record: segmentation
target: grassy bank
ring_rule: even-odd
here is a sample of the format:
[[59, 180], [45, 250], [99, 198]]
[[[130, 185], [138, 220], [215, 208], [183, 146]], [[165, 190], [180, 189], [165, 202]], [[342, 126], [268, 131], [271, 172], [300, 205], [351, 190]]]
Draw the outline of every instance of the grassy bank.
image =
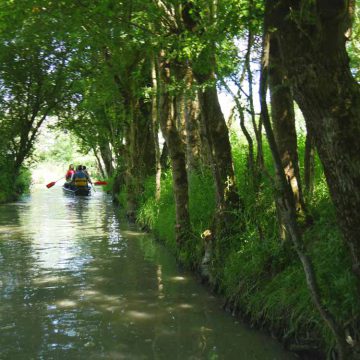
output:
[[[262, 180], [259, 192], [255, 193], [252, 188], [244, 159], [245, 147], [233, 140], [233, 151], [238, 184], [245, 211], [238, 214], [239, 222], [245, 225], [244, 229], [233, 232], [227, 243], [227, 247], [221, 255], [223, 266], [213, 269], [214, 274], [220, 285], [219, 291], [227, 297], [229, 306], [248, 320], [251, 324], [267, 329], [293, 348], [302, 349], [318, 349], [323, 354], [331, 352], [335, 344], [331, 335], [313, 306], [305, 281], [303, 269], [291, 245], [280, 240], [272, 187], [268, 177]], [[358, 312], [354, 281], [347, 256], [337, 224], [335, 215], [321, 167], [317, 164], [314, 194], [308, 202], [308, 207], [314, 220], [313, 225], [304, 230], [304, 240], [315, 265], [320, 286], [327, 306], [338, 318], [340, 322], [349, 324], [349, 329], [356, 328], [355, 322]], [[138, 215], [138, 222], [150, 229], [185, 263], [196, 267], [200, 265], [203, 256], [202, 233], [211, 226], [215, 206], [213, 181], [210, 173], [206, 171], [202, 173], [193, 174], [190, 179], [190, 212], [194, 238], [189, 240], [187, 248], [180, 252], [177, 251], [174, 232], [175, 212], [172, 188], [172, 179], [169, 172], [164, 175], [161, 191], [161, 200], [157, 203], [154, 198], [155, 184], [153, 178], [147, 179], [144, 192], [139, 200], [141, 205]], [[267, 169], [272, 169], [270, 152], [266, 150]]]

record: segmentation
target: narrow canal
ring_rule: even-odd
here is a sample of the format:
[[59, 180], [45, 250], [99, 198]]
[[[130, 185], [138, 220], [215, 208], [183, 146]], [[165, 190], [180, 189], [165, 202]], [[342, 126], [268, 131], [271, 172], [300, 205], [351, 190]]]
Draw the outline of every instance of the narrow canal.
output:
[[179, 269], [172, 256], [149, 236], [119, 222], [110, 198], [99, 190], [88, 198], [77, 198], [63, 195], [60, 187], [35, 191], [27, 198], [15, 203], [0, 206], [0, 359], [45, 359], [212, 359], [293, 359], [292, 355], [283, 351], [280, 345], [270, 338], [240, 324], [232, 317], [221, 310], [220, 302], [210, 294], [189, 274]]

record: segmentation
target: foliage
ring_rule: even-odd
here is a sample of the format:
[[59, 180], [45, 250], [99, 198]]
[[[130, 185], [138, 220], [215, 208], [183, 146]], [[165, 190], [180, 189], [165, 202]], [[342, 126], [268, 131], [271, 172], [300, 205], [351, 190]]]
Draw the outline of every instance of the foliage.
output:
[[[0, 203], [6, 202], [12, 198], [14, 193], [13, 191], [13, 187], [12, 186], [13, 180], [11, 176], [8, 172], [1, 171], [0, 180]], [[2, 170], [4, 169], [6, 168], [2, 168]]]
[[0, 203], [2, 203], [13, 200], [16, 200], [20, 195], [28, 192], [31, 184], [31, 174], [28, 168], [22, 167], [17, 177], [14, 177], [13, 175], [6, 166], [0, 166], [1, 171], [0, 172]]
[[[215, 198], [213, 175], [205, 165], [189, 175], [189, 205], [191, 225], [188, 241], [179, 254], [175, 238], [175, 211], [172, 176], [170, 170], [163, 174], [160, 201], [155, 200], [155, 181], [153, 177], [143, 178], [154, 170], [142, 171], [147, 158], [139, 149], [151, 136], [153, 121], [150, 104], [157, 93], [153, 87], [152, 67], [161, 52], [169, 67], [172, 78], [168, 87], [159, 83], [174, 97], [187, 86], [179, 74], [190, 69], [198, 83], [193, 86], [195, 90], [227, 80], [238, 87], [237, 97], [247, 104], [243, 111], [251, 110], [250, 89], [239, 88], [246, 77], [256, 74], [254, 61], [259, 55], [258, 45], [263, 22], [264, 2], [236, 0], [208, 1], [204, 0], [168, 1], [137, 0], [88, 2], [32, 0], [17, 1], [7, 0], [2, 2], [0, 12], [0, 162], [0, 201], [26, 190], [29, 183], [28, 173], [23, 166], [25, 159], [73, 162], [73, 144], [60, 135], [51, 149], [38, 152], [31, 158], [40, 128], [49, 116], [55, 115], [58, 120], [55, 128], [74, 134], [83, 153], [95, 153], [109, 177], [109, 188], [116, 184], [120, 173], [124, 178], [118, 198], [124, 209], [130, 198], [139, 205], [138, 222], [152, 230], [186, 263], [200, 266], [205, 248], [200, 236], [213, 225], [215, 213]], [[233, 214], [232, 232], [217, 240], [213, 261], [219, 265], [215, 270], [222, 291], [254, 322], [285, 329], [285, 337], [294, 332], [302, 335], [309, 329], [320, 336], [330, 349], [332, 340], [311, 304], [301, 267], [290, 245], [279, 242], [277, 216], [273, 200], [274, 193], [272, 157], [266, 144], [264, 149], [266, 174], [261, 174], [258, 188], [254, 186], [247, 161], [247, 146], [232, 133], [233, 155], [238, 188], [243, 202], [242, 210]], [[307, 248], [313, 258], [326, 304], [344, 323], [356, 314], [353, 280], [331, 202], [321, 166], [317, 163], [316, 190], [309, 206], [315, 224], [303, 233]], [[359, 8], [354, 15], [353, 36], [348, 48], [353, 74], [359, 78]], [[299, 2], [305, 13], [293, 12], [293, 16], [305, 16], [305, 22], [313, 22], [308, 9], [314, 6], [314, 1]], [[246, 61], [243, 49], [245, 42], [253, 46], [248, 59], [249, 73], [244, 73]]]
[[359, 4], [356, 4], [355, 11], [353, 15], [353, 23], [350, 40], [348, 44], [348, 52], [350, 59], [351, 68], [354, 75], [358, 82], [360, 81], [360, 24], [360, 8]]
[[[145, 189], [141, 201], [141, 205], [138, 214], [137, 221], [151, 230], [171, 248], [175, 252], [177, 248], [175, 240], [175, 209], [172, 188], [172, 177], [169, 171], [164, 176], [161, 189], [161, 199], [157, 203], [154, 196], [155, 185], [154, 180], [151, 176], [145, 183]], [[201, 256], [202, 246], [199, 240], [203, 232], [210, 227], [215, 206], [214, 196], [210, 196], [214, 193], [214, 185], [210, 174], [207, 170], [205, 173], [193, 173], [189, 180], [190, 194], [189, 192], [190, 202], [190, 210], [192, 227], [197, 243], [194, 250], [193, 246], [188, 254], [183, 254], [183, 260], [189, 264], [194, 263], [199, 260]]]
[[[202, 172], [195, 172], [190, 175], [189, 184], [190, 210], [192, 226], [196, 237], [199, 238], [203, 232], [211, 226], [213, 216], [215, 208], [215, 194], [214, 185], [210, 170], [205, 168]], [[199, 204], [203, 204], [204, 206], [200, 208]]]
[[174, 251], [176, 250], [175, 233], [175, 208], [173, 199], [172, 184], [172, 177], [170, 172], [167, 172], [163, 177], [161, 188], [161, 200], [157, 203], [154, 196], [155, 184], [153, 178], [149, 178], [145, 183], [145, 187], [141, 202], [141, 206], [139, 210], [137, 220], [142, 224], [153, 230], [156, 235], [161, 239]]
[[[22, 177], [21, 170], [24, 163], [31, 155], [40, 129], [46, 118], [55, 113], [69, 96], [72, 82], [76, 77], [74, 70], [71, 66], [70, 55], [72, 51], [64, 37], [60, 39], [59, 34], [65, 35], [60, 28], [55, 29], [54, 20], [46, 16], [40, 21], [36, 21], [41, 8], [33, 7], [33, 1], [25, 1], [16, 7], [12, 1], [4, 1], [1, 5], [0, 16], [2, 20], [0, 30], [0, 136], [2, 140], [1, 149], [1, 162], [5, 166], [11, 177], [16, 178]], [[24, 186], [21, 186], [14, 190], [17, 191]]]
[[[38, 162], [41, 161], [49, 161], [65, 163], [69, 163], [74, 162], [74, 148], [76, 144], [76, 139], [69, 134], [67, 134], [56, 131], [56, 132], [48, 135], [46, 139], [42, 138], [42, 146], [37, 146], [36, 149], [35, 158]], [[50, 142], [46, 141], [50, 139]]]
[[[78, 138], [70, 133], [55, 129], [50, 124], [39, 132], [38, 141], [35, 145], [29, 166], [32, 172], [33, 178], [33, 182], [36, 184], [43, 184], [47, 182], [55, 180], [64, 174], [70, 164], [74, 164], [75, 168], [79, 164], [86, 165], [92, 179], [101, 178], [101, 176], [97, 168], [97, 162], [92, 152], [86, 154], [82, 153], [81, 144]], [[49, 175], [53, 177], [49, 180]]]
[[[296, 336], [300, 341], [308, 337], [315, 338], [330, 350], [334, 346], [333, 339], [313, 306], [307, 287], [302, 267], [290, 244], [282, 243], [278, 236], [278, 226], [272, 186], [268, 178], [264, 178], [256, 195], [248, 179], [246, 159], [243, 155], [246, 148], [233, 135], [233, 153], [238, 182], [246, 211], [240, 215], [246, 227], [230, 238], [230, 249], [221, 269], [217, 269], [217, 277], [220, 281], [221, 288], [225, 295], [240, 313], [254, 323], [272, 330], [284, 339]], [[325, 300], [331, 311], [343, 322], [351, 320], [358, 311], [354, 281], [339, 229], [336, 224], [336, 218], [321, 167], [317, 159], [315, 192], [310, 206], [316, 222], [304, 234], [305, 241], [314, 261]], [[154, 198], [155, 183], [152, 177], [147, 180], [137, 221], [150, 229], [175, 252], [177, 253], [174, 230], [175, 216], [171, 183], [171, 177], [167, 174], [162, 184], [161, 200], [157, 204]], [[190, 212], [194, 233], [198, 236], [211, 225], [214, 211], [214, 199], [208, 194], [213, 193], [213, 182], [210, 172], [192, 174], [190, 178]], [[185, 253], [178, 254], [183, 262], [200, 264], [203, 255], [202, 248], [198, 238], [190, 241]], [[267, 145], [265, 151], [267, 166], [271, 168], [271, 156]], [[304, 143], [300, 142], [300, 154], [304, 149]]]

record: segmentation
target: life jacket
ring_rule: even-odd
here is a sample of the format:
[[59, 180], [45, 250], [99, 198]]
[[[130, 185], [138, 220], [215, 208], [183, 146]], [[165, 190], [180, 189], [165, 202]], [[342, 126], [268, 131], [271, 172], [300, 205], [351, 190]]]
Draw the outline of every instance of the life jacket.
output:
[[67, 181], [71, 179], [72, 175], [76, 172], [73, 170], [68, 170], [65, 176], [65, 178]]
[[74, 184], [77, 187], [87, 187], [88, 183], [86, 175], [81, 171], [76, 171], [73, 178]]

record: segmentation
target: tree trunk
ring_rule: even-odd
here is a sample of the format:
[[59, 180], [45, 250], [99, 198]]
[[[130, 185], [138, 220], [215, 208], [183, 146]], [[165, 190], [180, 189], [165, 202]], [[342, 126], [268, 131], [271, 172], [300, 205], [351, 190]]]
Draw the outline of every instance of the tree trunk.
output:
[[152, 100], [152, 128], [154, 141], [155, 155], [156, 182], [155, 198], [158, 202], [160, 200], [161, 192], [161, 174], [162, 170], [161, 163], [161, 155], [159, 143], [159, 128], [160, 110], [159, 103], [160, 99], [159, 78], [159, 71], [157, 62], [156, 58], [152, 60], [152, 85], [153, 89]]
[[195, 95], [191, 88], [193, 84], [193, 76], [192, 71], [189, 67], [185, 78], [187, 89], [185, 96], [185, 118], [186, 140], [186, 154], [188, 171], [191, 172], [198, 169], [200, 165], [200, 154], [201, 150], [200, 137], [200, 107], [199, 100], [196, 92]]
[[168, 146], [166, 142], [166, 140], [164, 143], [161, 151], [160, 162], [162, 170], [163, 173], [169, 169], [169, 151]]
[[[247, 141], [248, 145], [249, 152], [248, 159], [248, 167], [250, 171], [251, 178], [252, 184], [255, 184], [256, 180], [255, 164], [254, 157], [254, 149], [253, 140], [249, 132], [246, 127], [245, 123], [245, 119], [244, 108], [241, 103], [240, 98], [241, 100], [241, 89], [239, 89], [238, 94], [234, 94], [228, 85], [223, 80], [223, 85], [227, 91], [231, 94], [235, 102], [237, 111], [239, 115], [240, 121], [240, 127]], [[240, 87], [242, 82], [243, 79], [240, 79]]]
[[[253, 76], [251, 66], [251, 50], [253, 43], [253, 35], [251, 30], [249, 28], [248, 39], [248, 51], [246, 55], [245, 61], [245, 65], [248, 81], [249, 94], [248, 98], [250, 110], [251, 120], [256, 140], [257, 149], [256, 162], [257, 177], [259, 178], [264, 166], [263, 142], [262, 139], [262, 121], [261, 116], [259, 120], [259, 124], [256, 123], [256, 116], [254, 103], [253, 88]], [[260, 183], [260, 178], [256, 182], [257, 187]], [[252, 1], [250, 5], [252, 7]], [[249, 10], [252, 11], [252, 8]]]
[[130, 100], [128, 103], [128, 119], [129, 123], [127, 127], [125, 137], [126, 141], [125, 164], [125, 174], [126, 196], [126, 215], [129, 221], [135, 222], [138, 203], [137, 195], [138, 185], [137, 181], [138, 179], [137, 172], [140, 165], [136, 161], [137, 155], [134, 153], [138, 151], [136, 144], [137, 117], [135, 116], [134, 102]]
[[[217, 93], [215, 71], [216, 67], [215, 52], [215, 43], [210, 43], [202, 50], [197, 63], [192, 65], [193, 74], [197, 82], [201, 87], [198, 93], [201, 112], [201, 119], [209, 147], [211, 165], [215, 181], [217, 206], [217, 210], [220, 215], [230, 214], [231, 210], [239, 208], [240, 201], [236, 184], [232, 158], [231, 148], [227, 125], [220, 106]], [[197, 24], [193, 16], [197, 14], [191, 1], [185, 1], [182, 13], [182, 19], [184, 27], [189, 31], [196, 31]], [[208, 9], [208, 15], [215, 24], [216, 12], [216, 4], [210, 3]], [[227, 227], [223, 221], [224, 228]]]
[[290, 86], [287, 80], [287, 76], [281, 63], [279, 50], [277, 41], [274, 37], [270, 39], [270, 56], [269, 79], [269, 86], [271, 97], [271, 111], [274, 133], [286, 178], [291, 187], [294, 196], [296, 212], [304, 212], [305, 208], [301, 184], [297, 145], [297, 137], [295, 123], [294, 103], [291, 91]]
[[179, 132], [176, 126], [176, 120], [174, 117], [174, 113], [171, 108], [173, 103], [168, 88], [171, 82], [170, 65], [165, 59], [162, 54], [161, 60], [159, 65], [160, 69], [161, 88], [160, 105], [160, 126], [168, 148], [172, 167], [174, 196], [175, 200], [176, 218], [175, 232], [176, 234], [176, 240], [180, 247], [184, 245], [188, 239], [191, 230], [189, 210], [188, 180], [187, 176], [185, 154]]
[[152, 111], [150, 103], [149, 103], [143, 99], [140, 99], [139, 104], [138, 123], [136, 135], [136, 146], [138, 150], [138, 158], [134, 160], [139, 164], [139, 180], [142, 188], [145, 178], [152, 176], [156, 174], [156, 163], [155, 142], [156, 140], [154, 136], [152, 116]]
[[[236, 185], [228, 129], [219, 102], [215, 82], [215, 75], [213, 74], [206, 79], [195, 74], [198, 83], [205, 86], [199, 92], [199, 97], [201, 109], [201, 114], [209, 146], [211, 159], [211, 164], [215, 180], [217, 207], [218, 211], [225, 212], [228, 210], [239, 208], [239, 198]], [[209, 80], [213, 83], [204, 85]]]
[[213, 164], [209, 140], [208, 137], [204, 121], [203, 120], [203, 115], [201, 109], [200, 96], [199, 94], [200, 90], [198, 90], [197, 93], [197, 99], [200, 113], [199, 116], [199, 131], [200, 145], [201, 143], [200, 150], [200, 154], [201, 164], [206, 166], [208, 168], [212, 168], [212, 162]]
[[[351, 73], [345, 45], [346, 40], [345, 33], [350, 22], [349, 15], [349, 1], [317, 1], [316, 7], [310, 5], [305, 9], [299, 8], [298, 4], [288, 0], [281, 0], [273, 10], [274, 26], [278, 27], [278, 38], [284, 63], [294, 89], [294, 97], [304, 115], [307, 127], [313, 135], [317, 150], [322, 163], [332, 199], [336, 208], [338, 220], [344, 235], [346, 244], [350, 251], [354, 272], [360, 282], [360, 242], [359, 238], [360, 228], [360, 187], [360, 89]], [[300, 17], [302, 11], [306, 11], [308, 16]], [[312, 20], [305, 23], [304, 18]]]
[[304, 182], [306, 195], [309, 201], [313, 193], [314, 188], [315, 166], [315, 146], [314, 139], [308, 129], [307, 131], [305, 143], [304, 169]]
[[100, 144], [99, 148], [101, 156], [102, 159], [105, 167], [105, 171], [106, 171], [108, 177], [111, 177], [114, 171], [113, 163], [112, 154], [109, 143], [105, 143], [101, 145]]
[[101, 160], [97, 152], [97, 151], [96, 147], [93, 147], [93, 152], [97, 162], [98, 167], [100, 174], [103, 178], [106, 178], [106, 174]]
[[[182, 89], [176, 93], [172, 98], [173, 102], [173, 108], [174, 116], [176, 123], [176, 125], [179, 135], [185, 149], [186, 143], [186, 130], [185, 109], [185, 95]], [[180, 81], [179, 82], [183, 80], [181, 77], [177, 77], [175, 81]]]
[[123, 167], [124, 166], [118, 165], [116, 169], [116, 173], [114, 175], [114, 179], [112, 189], [113, 201], [117, 204], [119, 204], [119, 198], [118, 196], [122, 188], [126, 185], [125, 181], [126, 177], [125, 171]]
[[[276, 181], [279, 193], [282, 201], [279, 202], [281, 214], [287, 228], [288, 233], [303, 267], [306, 278], [307, 285], [309, 289], [312, 300], [322, 318], [332, 332], [336, 340], [340, 359], [346, 359], [348, 351], [348, 346], [345, 340], [345, 334], [344, 330], [336, 321], [334, 317], [325, 306], [322, 299], [319, 286], [316, 277], [313, 264], [304, 247], [300, 231], [297, 224], [293, 193], [284, 173], [282, 162], [273, 131], [271, 127], [270, 119], [267, 107], [266, 97], [269, 57], [270, 37], [268, 31], [270, 24], [266, 23], [269, 19], [265, 15], [265, 33], [263, 45], [262, 65], [260, 79], [260, 90], [261, 114], [275, 165], [276, 173]], [[267, 0], [267, 5], [266, 9], [270, 8], [272, 0]]]
[[144, 188], [144, 181], [146, 177], [154, 174], [155, 170], [154, 140], [151, 125], [151, 109], [149, 105], [141, 99], [131, 98], [129, 101], [128, 120], [130, 121], [126, 136], [127, 148], [126, 165], [127, 215], [130, 221], [136, 221], [136, 215], [139, 200]]

